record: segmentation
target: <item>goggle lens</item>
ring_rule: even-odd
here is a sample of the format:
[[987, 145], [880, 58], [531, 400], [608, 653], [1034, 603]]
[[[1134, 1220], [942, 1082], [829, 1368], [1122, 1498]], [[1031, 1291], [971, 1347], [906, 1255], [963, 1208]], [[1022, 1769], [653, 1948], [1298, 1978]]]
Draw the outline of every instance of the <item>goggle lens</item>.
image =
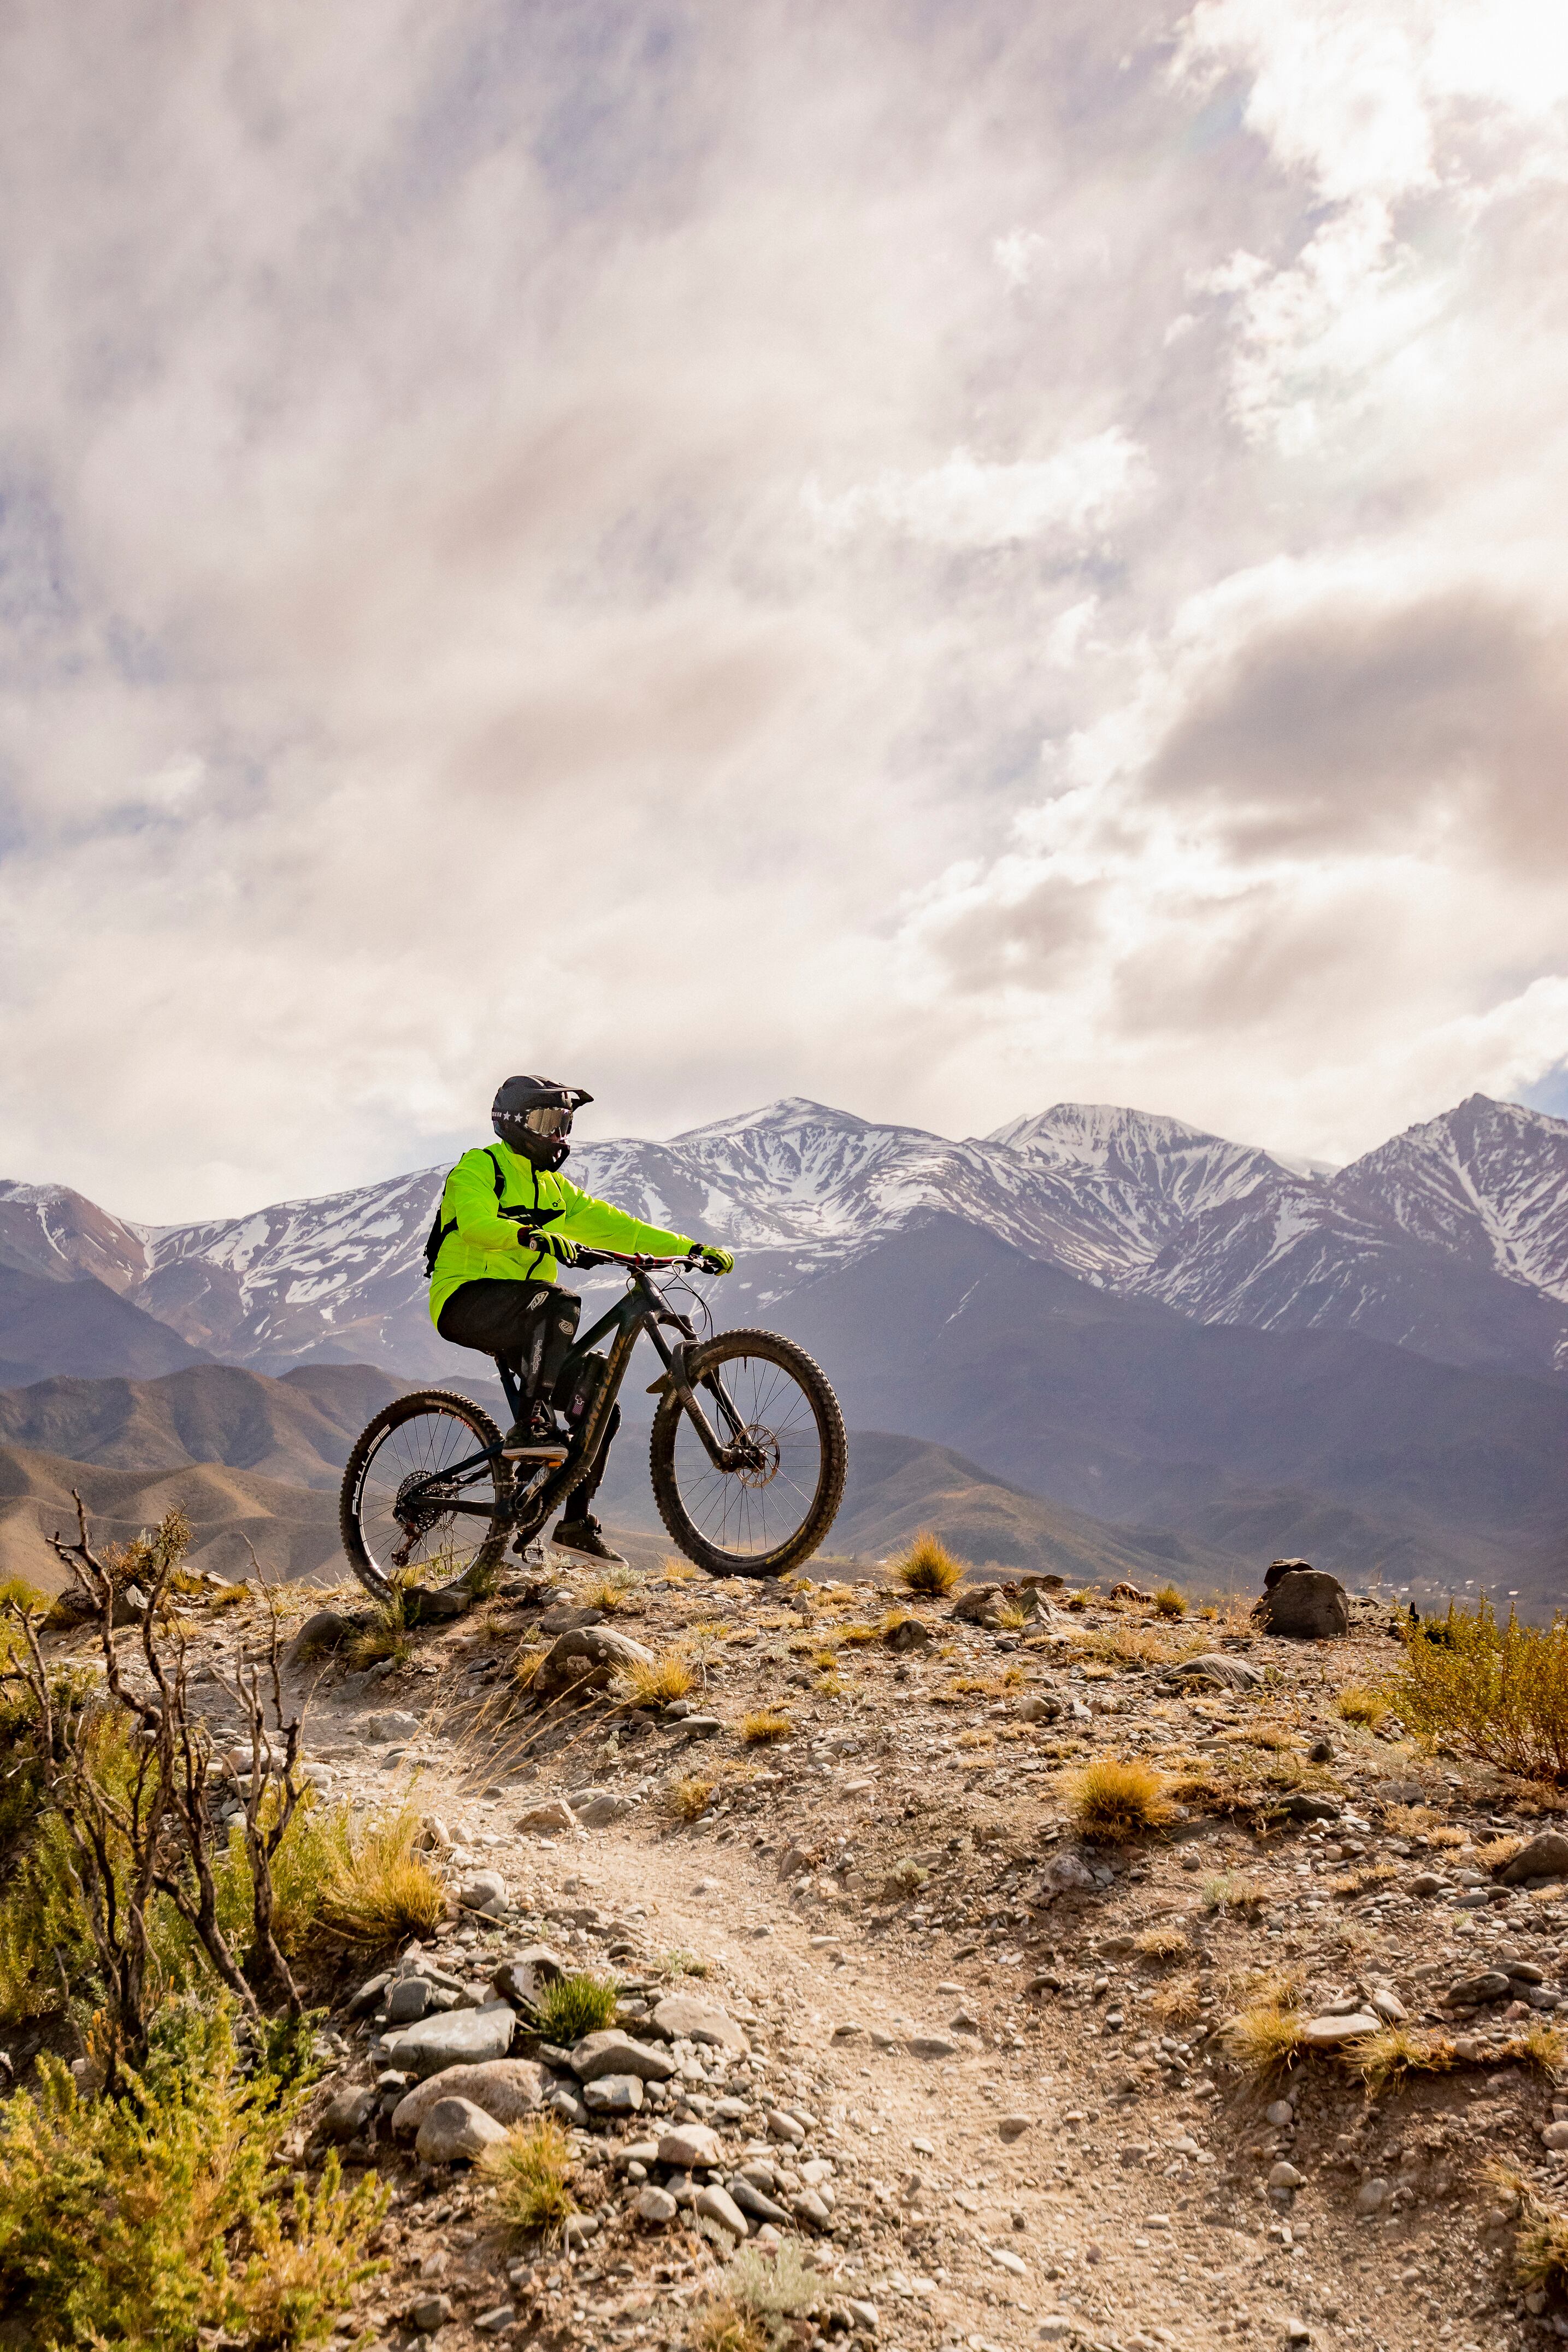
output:
[[570, 1109], [552, 1107], [536, 1107], [524, 1113], [523, 1124], [528, 1131], [540, 1137], [552, 1137], [569, 1132], [572, 1125], [572, 1113]]

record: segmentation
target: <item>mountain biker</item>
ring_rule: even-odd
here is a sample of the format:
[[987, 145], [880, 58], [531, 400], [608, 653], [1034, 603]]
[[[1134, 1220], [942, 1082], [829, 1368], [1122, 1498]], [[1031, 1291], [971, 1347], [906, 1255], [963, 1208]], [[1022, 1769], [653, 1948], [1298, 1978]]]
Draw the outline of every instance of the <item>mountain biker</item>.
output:
[[[440, 1337], [506, 1360], [523, 1386], [523, 1407], [502, 1444], [506, 1458], [539, 1465], [564, 1460], [568, 1450], [555, 1416], [552, 1391], [576, 1330], [582, 1299], [558, 1285], [556, 1266], [575, 1262], [576, 1245], [658, 1257], [692, 1256], [707, 1273], [728, 1274], [735, 1262], [728, 1251], [647, 1223], [579, 1190], [561, 1175], [575, 1108], [594, 1098], [586, 1092], [535, 1075], [506, 1078], [496, 1093], [490, 1116], [499, 1144], [469, 1150], [448, 1172], [429, 1240], [430, 1314]], [[590, 1510], [621, 1420], [616, 1405], [593, 1470], [570, 1498], [571, 1517], [560, 1520], [551, 1539], [556, 1547], [603, 1563], [623, 1565]]]

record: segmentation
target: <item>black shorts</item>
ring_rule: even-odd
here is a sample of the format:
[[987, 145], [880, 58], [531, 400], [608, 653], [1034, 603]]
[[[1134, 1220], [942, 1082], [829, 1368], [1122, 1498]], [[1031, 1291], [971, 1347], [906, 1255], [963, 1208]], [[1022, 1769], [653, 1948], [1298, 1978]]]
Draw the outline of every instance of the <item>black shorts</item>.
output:
[[554, 1284], [528, 1280], [480, 1279], [462, 1284], [444, 1304], [437, 1327], [443, 1339], [515, 1362], [531, 1349], [539, 1318], [551, 1300], [567, 1299], [580, 1311], [580, 1302]]

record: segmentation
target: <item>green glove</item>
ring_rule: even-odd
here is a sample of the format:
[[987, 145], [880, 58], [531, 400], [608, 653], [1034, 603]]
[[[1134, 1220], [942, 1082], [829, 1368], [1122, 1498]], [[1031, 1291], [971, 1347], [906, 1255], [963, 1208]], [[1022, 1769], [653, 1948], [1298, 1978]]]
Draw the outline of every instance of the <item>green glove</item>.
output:
[[734, 1259], [731, 1253], [715, 1244], [695, 1244], [692, 1252], [703, 1271], [712, 1275], [724, 1276], [733, 1270]]

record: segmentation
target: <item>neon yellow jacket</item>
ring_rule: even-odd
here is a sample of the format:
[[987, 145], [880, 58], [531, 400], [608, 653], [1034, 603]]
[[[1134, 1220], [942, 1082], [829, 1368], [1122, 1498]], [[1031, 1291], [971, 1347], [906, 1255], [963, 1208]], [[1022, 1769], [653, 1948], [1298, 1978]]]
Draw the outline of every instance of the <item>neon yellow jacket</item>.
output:
[[[556, 1280], [556, 1260], [534, 1233], [498, 1213], [503, 1208], [522, 1208], [537, 1218], [539, 1230], [592, 1247], [657, 1256], [683, 1255], [692, 1245], [690, 1238], [647, 1224], [609, 1203], [584, 1193], [558, 1172], [539, 1170], [500, 1141], [468, 1151], [447, 1175], [441, 1200], [442, 1235], [430, 1286], [430, 1315], [436, 1323], [447, 1299], [463, 1284], [482, 1279]], [[498, 1170], [503, 1181], [498, 1196]]]

